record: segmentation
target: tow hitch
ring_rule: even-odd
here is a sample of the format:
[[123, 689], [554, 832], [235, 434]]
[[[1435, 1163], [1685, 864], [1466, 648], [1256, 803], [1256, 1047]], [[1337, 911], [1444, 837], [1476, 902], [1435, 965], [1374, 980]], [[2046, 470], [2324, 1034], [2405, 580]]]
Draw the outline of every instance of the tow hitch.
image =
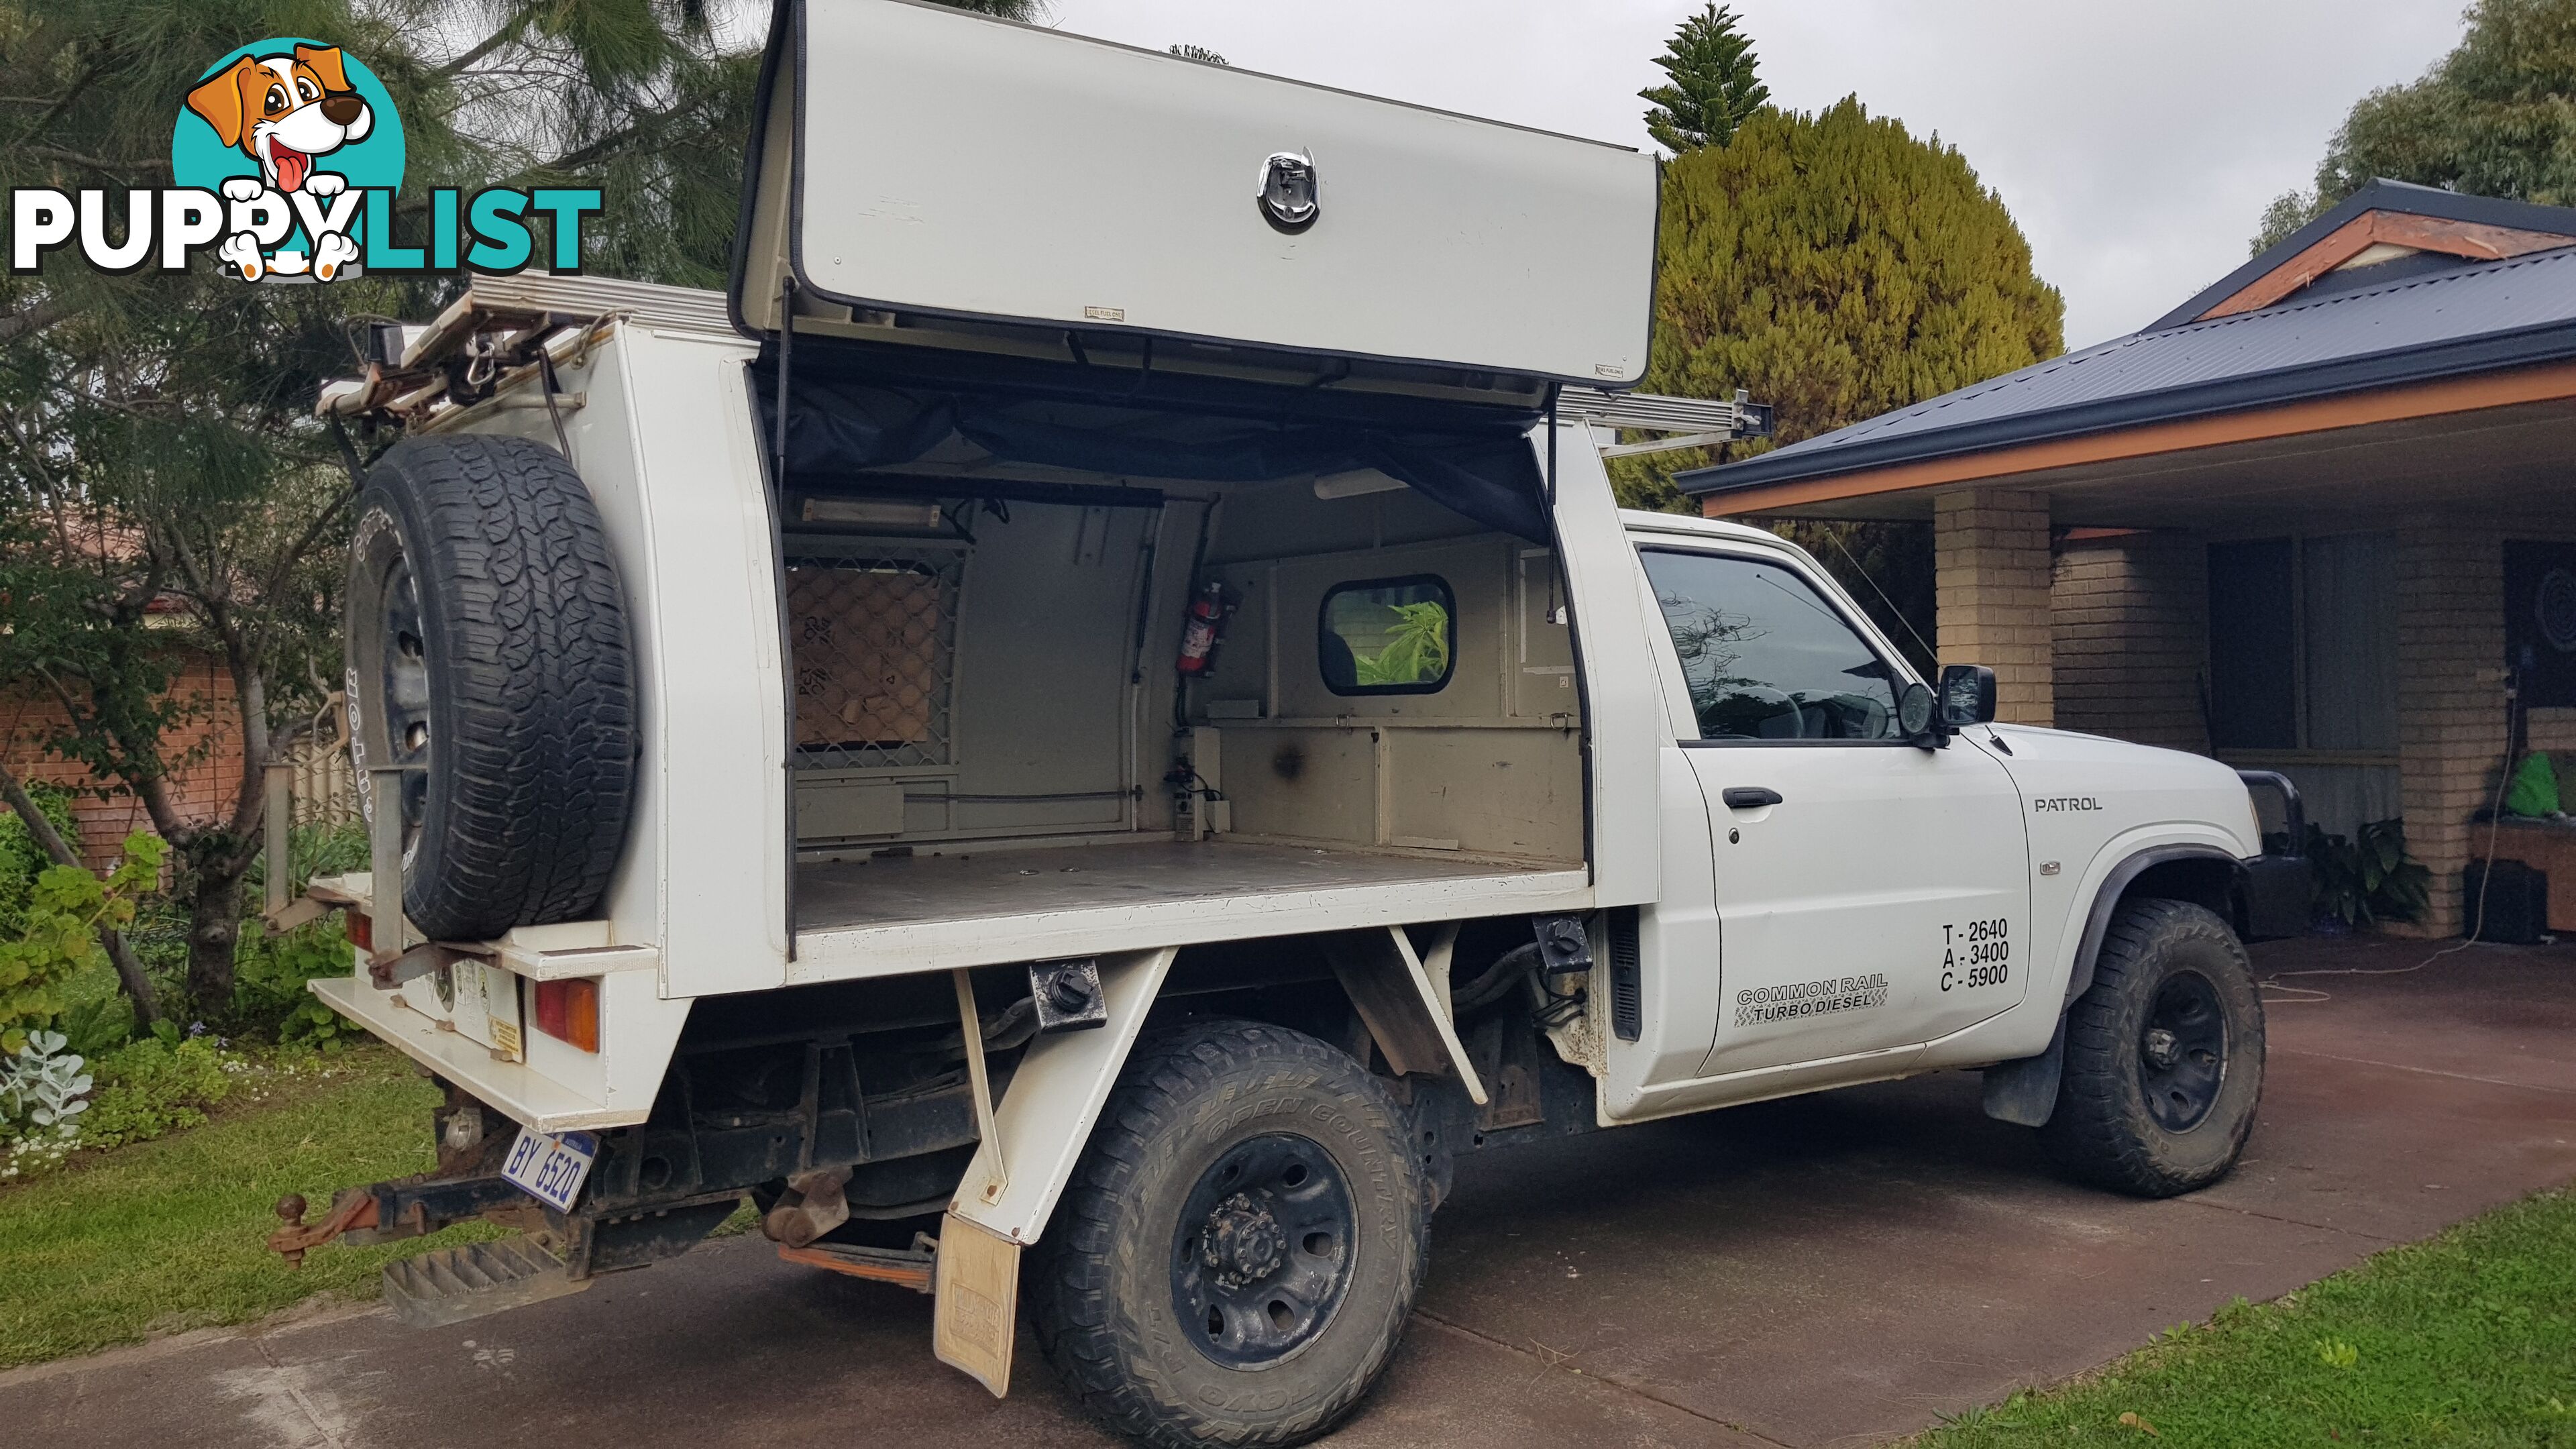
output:
[[[276, 1205], [281, 1224], [265, 1241], [291, 1267], [300, 1267], [305, 1253], [337, 1239], [357, 1246], [423, 1236], [473, 1220], [518, 1230], [519, 1236], [446, 1247], [390, 1263], [384, 1269], [385, 1294], [398, 1319], [414, 1327], [433, 1327], [584, 1290], [598, 1275], [638, 1267], [686, 1252], [736, 1208], [739, 1192], [713, 1191], [643, 1198], [592, 1182], [573, 1213], [557, 1211], [501, 1175], [517, 1133], [517, 1123], [454, 1085], [434, 1116], [439, 1166], [430, 1173], [337, 1191], [319, 1221], [309, 1221], [306, 1197], [289, 1193]], [[907, 1261], [857, 1265], [867, 1277], [905, 1270]], [[635, 1165], [630, 1161], [609, 1175], [631, 1181]]]

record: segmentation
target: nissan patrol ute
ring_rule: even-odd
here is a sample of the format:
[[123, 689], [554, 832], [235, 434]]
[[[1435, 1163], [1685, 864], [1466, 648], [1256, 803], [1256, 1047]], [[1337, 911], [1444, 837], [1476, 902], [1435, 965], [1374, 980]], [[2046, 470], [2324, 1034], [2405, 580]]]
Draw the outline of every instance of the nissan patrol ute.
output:
[[1646, 370], [1659, 180], [1650, 156], [896, 0], [787, 0], [768, 40], [733, 279], [725, 295], [559, 275], [480, 279], [429, 325], [378, 329], [368, 375], [327, 389], [321, 411], [378, 451], [354, 505], [345, 694], [375, 860], [311, 891], [346, 917], [354, 972], [313, 989], [442, 1082], [435, 1172], [281, 1205], [283, 1254], [490, 1218], [525, 1230], [388, 1268], [394, 1311], [432, 1325], [557, 1295], [685, 1251], [749, 1200], [783, 1257], [936, 1295], [932, 1351], [1002, 1394], [1022, 1314], [1071, 1390], [1108, 1426], [1154, 1444], [1290, 1445], [1339, 1421], [1384, 1371], [1433, 1252], [1429, 1226], [1458, 1154], [1938, 1069], [1982, 1069], [1988, 1113], [2035, 1128], [2065, 1170], [2118, 1192], [2173, 1195], [2222, 1177], [2245, 1143], [2264, 1077], [2264, 1016], [2241, 941], [2302, 923], [2304, 863], [2266, 854], [2248, 782], [2207, 758], [1993, 721], [1994, 675], [1964, 663], [1924, 680], [1808, 555], [1758, 529], [1616, 509], [1598, 445], [1658, 428], [1706, 441], [1756, 424], [1755, 408], [1623, 395]]

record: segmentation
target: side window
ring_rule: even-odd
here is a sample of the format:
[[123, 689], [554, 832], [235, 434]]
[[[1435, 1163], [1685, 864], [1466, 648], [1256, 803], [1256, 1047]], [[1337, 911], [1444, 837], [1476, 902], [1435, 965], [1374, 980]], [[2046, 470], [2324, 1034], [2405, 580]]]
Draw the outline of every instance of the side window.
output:
[[1703, 740], [1885, 740], [1901, 738], [1895, 718], [1895, 674], [1813, 587], [1788, 567], [1747, 558], [1650, 549], [1641, 556], [1676, 649]]
[[1444, 688], [1453, 673], [1456, 648], [1456, 604], [1450, 585], [1435, 575], [1338, 584], [1325, 594], [1319, 613], [1318, 658], [1323, 681], [1335, 695], [1428, 694]]

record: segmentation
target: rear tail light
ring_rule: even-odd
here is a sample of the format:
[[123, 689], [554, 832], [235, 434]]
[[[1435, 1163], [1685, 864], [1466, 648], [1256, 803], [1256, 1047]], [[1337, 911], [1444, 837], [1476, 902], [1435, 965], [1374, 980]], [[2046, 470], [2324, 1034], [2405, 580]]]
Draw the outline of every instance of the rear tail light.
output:
[[599, 1044], [598, 1008], [600, 986], [596, 979], [573, 979], [533, 982], [536, 1029], [586, 1052], [597, 1052]]
[[344, 934], [349, 943], [360, 950], [373, 951], [371, 918], [360, 910], [351, 909], [344, 912]]

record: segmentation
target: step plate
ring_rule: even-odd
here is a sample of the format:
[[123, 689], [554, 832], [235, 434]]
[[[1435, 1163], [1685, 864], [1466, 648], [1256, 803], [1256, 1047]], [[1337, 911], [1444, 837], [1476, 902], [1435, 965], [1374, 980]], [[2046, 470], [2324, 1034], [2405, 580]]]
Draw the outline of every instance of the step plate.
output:
[[520, 1238], [458, 1245], [387, 1264], [383, 1271], [384, 1295], [398, 1321], [415, 1328], [438, 1327], [586, 1290], [594, 1280], [572, 1278], [566, 1266], [558, 1259]]

